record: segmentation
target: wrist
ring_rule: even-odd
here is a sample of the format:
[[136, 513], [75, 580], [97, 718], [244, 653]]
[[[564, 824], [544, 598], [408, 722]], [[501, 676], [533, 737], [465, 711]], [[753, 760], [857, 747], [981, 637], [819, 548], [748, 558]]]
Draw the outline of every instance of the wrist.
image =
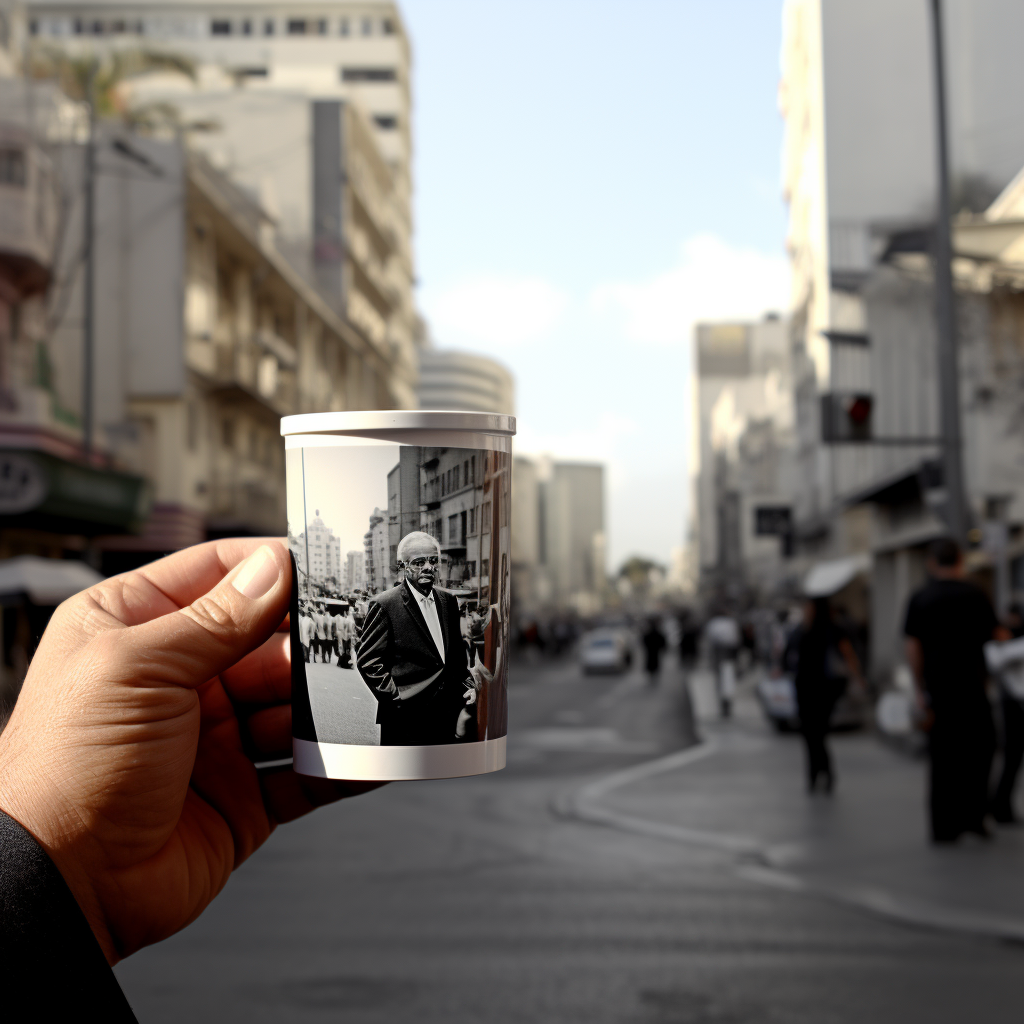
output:
[[11, 731], [12, 722], [0, 737], [0, 809], [25, 829], [48, 856], [63, 878], [90, 927], [111, 967], [120, 959], [105, 918], [101, 901], [88, 871], [83, 866], [85, 848], [92, 841], [83, 819], [61, 795], [49, 775], [31, 762], [30, 752], [19, 751], [15, 733]]

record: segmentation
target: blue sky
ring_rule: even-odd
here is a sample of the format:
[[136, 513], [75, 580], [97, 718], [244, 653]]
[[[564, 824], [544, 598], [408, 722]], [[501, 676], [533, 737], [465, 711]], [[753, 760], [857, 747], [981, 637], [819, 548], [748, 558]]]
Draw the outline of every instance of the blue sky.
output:
[[635, 0], [628, 4], [589, 0], [401, 0], [414, 48], [416, 252], [420, 302], [438, 345], [485, 352], [502, 360], [517, 375], [518, 452], [549, 452], [558, 457], [600, 460], [607, 465], [606, 510], [610, 570], [634, 552], [665, 562], [684, 539], [688, 489], [686, 460], [690, 425], [690, 338], [693, 320], [753, 316], [786, 306], [785, 215], [779, 181], [782, 126], [776, 102], [781, 24], [780, 0]]

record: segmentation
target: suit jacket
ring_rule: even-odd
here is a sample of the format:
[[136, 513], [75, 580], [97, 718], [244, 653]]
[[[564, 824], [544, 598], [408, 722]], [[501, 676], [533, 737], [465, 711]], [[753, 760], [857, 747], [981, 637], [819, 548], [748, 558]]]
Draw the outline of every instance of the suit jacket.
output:
[[0, 811], [0, 963], [4, 981], [3, 1004], [12, 1019], [41, 1020], [75, 1020], [87, 1014], [105, 1022], [137, 1022], [86, 920], [59, 871], [41, 847], [19, 823]]
[[[441, 660], [429, 629], [407, 583], [402, 584], [374, 597], [370, 604], [357, 642], [357, 668], [378, 702], [377, 723], [384, 723], [388, 717], [436, 699], [458, 703], [470, 680], [465, 647], [462, 641], [457, 599], [447, 591], [434, 587], [433, 592], [445, 649], [445, 660]], [[399, 687], [422, 682], [435, 676], [429, 686], [403, 703]]]

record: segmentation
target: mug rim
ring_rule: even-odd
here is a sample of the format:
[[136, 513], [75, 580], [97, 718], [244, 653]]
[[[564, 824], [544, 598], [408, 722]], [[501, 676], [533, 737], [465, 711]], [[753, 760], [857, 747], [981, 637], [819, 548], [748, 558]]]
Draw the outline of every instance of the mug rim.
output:
[[384, 431], [435, 430], [476, 433], [512, 437], [516, 432], [516, 417], [504, 414], [458, 410], [358, 410], [288, 415], [281, 419], [280, 434], [284, 436], [315, 434], [357, 434], [368, 431]]

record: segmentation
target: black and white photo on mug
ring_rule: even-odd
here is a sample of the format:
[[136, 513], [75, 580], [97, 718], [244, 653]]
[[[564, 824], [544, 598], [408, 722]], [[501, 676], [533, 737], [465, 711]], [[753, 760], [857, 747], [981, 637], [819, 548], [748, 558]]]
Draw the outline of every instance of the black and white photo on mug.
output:
[[293, 609], [314, 734], [296, 737], [324, 743], [387, 746], [462, 744], [505, 736], [507, 729], [507, 663], [510, 610], [510, 455], [488, 450], [420, 446], [350, 439], [347, 443], [288, 449], [288, 541], [297, 574]]

